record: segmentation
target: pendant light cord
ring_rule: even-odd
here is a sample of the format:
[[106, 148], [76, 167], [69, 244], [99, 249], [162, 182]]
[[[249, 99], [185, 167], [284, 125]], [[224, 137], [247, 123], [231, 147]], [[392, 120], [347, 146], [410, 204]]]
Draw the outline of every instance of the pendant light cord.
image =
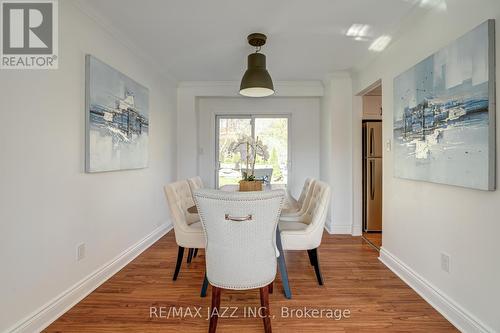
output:
[[256, 46], [256, 50], [255, 53], [256, 53], [260, 52], [261, 48], [261, 46]]

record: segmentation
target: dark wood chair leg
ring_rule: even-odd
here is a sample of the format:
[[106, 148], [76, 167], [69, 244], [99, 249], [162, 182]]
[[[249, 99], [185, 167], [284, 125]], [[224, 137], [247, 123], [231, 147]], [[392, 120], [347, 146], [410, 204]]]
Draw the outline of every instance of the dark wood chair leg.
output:
[[309, 250], [308, 251], [309, 254], [312, 259], [313, 264], [315, 271], [317, 279], [319, 285], [323, 285], [323, 280], [320, 269], [318, 256], [317, 249], [316, 247], [315, 249]]
[[269, 303], [269, 293], [268, 295], [270, 285], [260, 288], [260, 296], [261, 306], [263, 311], [259, 314], [262, 315], [263, 319], [265, 333], [272, 333], [270, 314]]
[[212, 296], [210, 313], [209, 332], [210, 333], [215, 333], [216, 331], [217, 323], [219, 315], [220, 302], [221, 292], [221, 288], [213, 286], [212, 287]]
[[193, 259], [194, 258], [196, 258], [198, 253], [198, 248], [194, 249]]
[[193, 248], [189, 248], [188, 252], [187, 263], [191, 263], [193, 255], [194, 248], [193, 250]]
[[177, 279], [180, 269], [182, 262], [184, 251], [184, 247], [179, 246], [178, 249], [178, 253], [176, 265], [173, 277], [174, 282]]
[[272, 282], [268, 285], [268, 288], [269, 294], [272, 294], [273, 292], [274, 281]]

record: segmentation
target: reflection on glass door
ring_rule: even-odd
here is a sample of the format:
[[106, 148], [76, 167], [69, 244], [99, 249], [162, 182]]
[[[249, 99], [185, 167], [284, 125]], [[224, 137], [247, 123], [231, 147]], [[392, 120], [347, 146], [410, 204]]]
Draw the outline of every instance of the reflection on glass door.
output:
[[255, 167], [255, 177], [265, 177], [273, 184], [287, 184], [289, 165], [289, 153], [288, 132], [289, 118], [284, 116], [218, 116], [216, 126], [217, 154], [216, 177], [218, 187], [229, 184], [238, 184], [242, 176], [242, 169], [245, 170], [246, 166], [246, 162], [245, 152], [241, 150], [231, 151], [231, 144], [245, 137], [249, 137], [261, 141], [267, 148], [269, 158], [266, 160], [259, 156], [256, 158]]
[[237, 141], [242, 136], [252, 137], [252, 125], [253, 121], [251, 117], [217, 117], [217, 151], [218, 155], [217, 168], [217, 183], [218, 187], [229, 184], [238, 184], [239, 180], [241, 180], [241, 163], [242, 157], [239, 152], [234, 153], [229, 150], [232, 143]]
[[265, 117], [256, 117], [254, 123], [254, 136], [260, 140], [267, 147], [269, 154], [269, 158], [267, 161], [257, 158], [256, 165], [256, 169], [260, 168], [267, 169], [272, 169], [271, 184], [287, 184], [288, 168], [288, 118]]

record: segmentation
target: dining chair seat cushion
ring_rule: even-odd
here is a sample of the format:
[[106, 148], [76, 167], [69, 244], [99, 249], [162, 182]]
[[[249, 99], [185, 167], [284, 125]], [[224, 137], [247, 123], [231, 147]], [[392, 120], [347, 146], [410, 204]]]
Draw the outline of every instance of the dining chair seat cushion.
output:
[[200, 223], [200, 219], [199, 214], [195, 213], [190, 213], [186, 211], [185, 216], [187, 224], [190, 225], [197, 223]]
[[308, 226], [309, 225], [301, 222], [293, 222], [285, 221], [285, 222], [280, 220], [279, 225], [280, 231], [282, 232], [292, 230], [305, 230]]
[[203, 228], [201, 222], [195, 222], [185, 228], [183, 228], [182, 232], [175, 232], [176, 243], [180, 246], [187, 248], [205, 248], [206, 243]]
[[282, 214], [280, 218], [280, 222], [298, 222], [308, 224], [305, 220], [305, 216], [303, 215], [286, 215]]

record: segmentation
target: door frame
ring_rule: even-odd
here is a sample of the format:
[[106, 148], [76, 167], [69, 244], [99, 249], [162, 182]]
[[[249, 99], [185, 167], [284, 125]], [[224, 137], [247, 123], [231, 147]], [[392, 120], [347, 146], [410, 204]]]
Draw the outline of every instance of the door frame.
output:
[[213, 172], [215, 179], [215, 188], [219, 189], [219, 163], [220, 165], [219, 156], [219, 119], [251, 119], [251, 133], [253, 139], [255, 136], [255, 118], [287, 118], [287, 186], [292, 171], [291, 154], [291, 118], [292, 118], [290, 113], [252, 113], [254, 114], [247, 113], [243, 114], [221, 113], [215, 113], [215, 143], [214, 147], [215, 149], [214, 153], [215, 155], [213, 168], [214, 172]]
[[[363, 167], [363, 142], [362, 137], [364, 121], [380, 121], [383, 125], [384, 121], [384, 116], [374, 117], [364, 117], [363, 112], [363, 102], [362, 97], [374, 89], [383, 86], [382, 80], [380, 78], [354, 95], [353, 98], [353, 121], [352, 125], [353, 131], [352, 135], [353, 143], [353, 218], [352, 235], [361, 237], [377, 250], [381, 250], [364, 237], [364, 206]], [[385, 174], [383, 171], [384, 168], [382, 164], [383, 179], [382, 177], [382, 235], [384, 228], [384, 204], [385, 200], [384, 181]], [[383, 129], [382, 132], [382, 155], [384, 158], [385, 143]], [[383, 95], [382, 97], [382, 109], [383, 107]]]

